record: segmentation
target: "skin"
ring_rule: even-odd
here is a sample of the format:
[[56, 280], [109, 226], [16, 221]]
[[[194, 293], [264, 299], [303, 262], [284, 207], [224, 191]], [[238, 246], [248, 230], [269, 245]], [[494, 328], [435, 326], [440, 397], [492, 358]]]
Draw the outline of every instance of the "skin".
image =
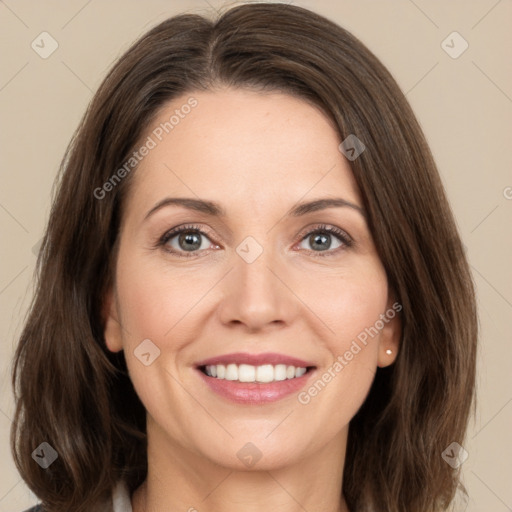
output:
[[[348, 349], [355, 337], [378, 320], [395, 302], [389, 292], [387, 279], [363, 214], [352, 207], [329, 208], [293, 218], [285, 215], [296, 203], [321, 198], [342, 198], [362, 208], [361, 196], [347, 161], [338, 148], [341, 140], [333, 125], [319, 109], [290, 95], [223, 88], [212, 92], [193, 92], [164, 105], [153, 125], [164, 122], [193, 95], [199, 104], [143, 159], [133, 177], [122, 220], [115, 283], [105, 299], [105, 340], [110, 351], [124, 350], [130, 376], [147, 412], [148, 452], [148, 478], [132, 495], [133, 512], [168, 510], [223, 512], [273, 510], [281, 512], [346, 512], [348, 508], [341, 491], [349, 422], [366, 398], [377, 368], [394, 363], [401, 331], [397, 314], [306, 406], [298, 402], [296, 393], [268, 405], [235, 404], [209, 390], [197, 373], [194, 363], [210, 357], [235, 352], [276, 352], [312, 361], [317, 368], [313, 383]], [[192, 222], [205, 231], [200, 248], [188, 253], [177, 235], [166, 244], [189, 257], [178, 257], [155, 243], [169, 229]], [[188, 197], [217, 201], [226, 211], [225, 219], [175, 206], [162, 207], [145, 220], [146, 214], [164, 197]], [[327, 233], [331, 246], [316, 248], [313, 232], [320, 224], [339, 227], [354, 240], [350, 247]], [[261, 245], [263, 253], [249, 265], [235, 250], [248, 235]], [[150, 339], [160, 350], [160, 356], [146, 367], [133, 353], [144, 339]], [[250, 441], [263, 455], [250, 469], [236, 455]]]

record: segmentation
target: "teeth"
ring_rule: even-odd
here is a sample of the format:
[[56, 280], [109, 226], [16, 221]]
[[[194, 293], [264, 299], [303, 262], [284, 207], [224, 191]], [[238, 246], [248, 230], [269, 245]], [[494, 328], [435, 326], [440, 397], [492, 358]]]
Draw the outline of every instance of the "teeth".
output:
[[243, 364], [236, 368], [236, 365], [232, 365], [235, 367], [237, 373], [237, 377], [240, 382], [254, 382], [256, 379], [257, 371], [256, 367], [249, 365]]
[[238, 380], [238, 370], [236, 365], [234, 364], [228, 364], [226, 368], [225, 375], [225, 379], [228, 380]]
[[282, 364], [274, 365], [267, 364], [267, 365], [256, 366], [245, 364], [229, 364], [227, 365], [209, 365], [205, 367], [205, 371], [208, 376], [215, 377], [219, 379], [229, 380], [243, 382], [256, 382], [267, 383], [300, 377], [306, 373], [307, 369], [303, 367], [296, 367], [289, 365]]
[[306, 368], [302, 368], [300, 367], [295, 369], [295, 377], [299, 377], [305, 374], [306, 372]]

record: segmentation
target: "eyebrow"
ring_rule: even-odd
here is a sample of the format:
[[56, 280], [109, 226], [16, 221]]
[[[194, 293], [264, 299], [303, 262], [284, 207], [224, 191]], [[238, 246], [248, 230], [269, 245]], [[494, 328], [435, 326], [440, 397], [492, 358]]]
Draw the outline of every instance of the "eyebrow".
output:
[[[147, 219], [157, 211], [165, 207], [173, 205], [179, 206], [211, 216], [220, 217], [226, 217], [226, 211], [216, 202], [191, 198], [174, 197], [167, 197], [158, 202], [155, 206], [150, 209], [143, 220]], [[325, 209], [335, 207], [347, 207], [357, 211], [366, 217], [365, 210], [359, 206], [351, 202], [341, 198], [323, 198], [307, 202], [298, 204], [293, 207], [287, 212], [287, 216], [297, 217]]]

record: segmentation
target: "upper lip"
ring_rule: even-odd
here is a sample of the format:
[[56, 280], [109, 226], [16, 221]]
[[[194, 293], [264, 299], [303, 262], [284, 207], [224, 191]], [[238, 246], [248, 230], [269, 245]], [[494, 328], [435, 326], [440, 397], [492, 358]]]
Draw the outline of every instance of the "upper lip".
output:
[[255, 366], [259, 366], [267, 364], [275, 365], [279, 364], [283, 364], [298, 367], [310, 367], [314, 366], [313, 364], [304, 360], [294, 357], [277, 353], [263, 353], [259, 354], [241, 353], [230, 353], [232, 354], [219, 355], [196, 363], [197, 367], [212, 365], [241, 364], [246, 364]]

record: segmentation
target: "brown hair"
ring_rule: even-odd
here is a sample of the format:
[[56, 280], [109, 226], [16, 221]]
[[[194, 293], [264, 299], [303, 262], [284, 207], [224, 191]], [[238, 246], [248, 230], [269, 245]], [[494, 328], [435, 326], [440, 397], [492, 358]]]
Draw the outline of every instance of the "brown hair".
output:
[[[403, 305], [401, 346], [395, 365], [378, 369], [367, 399], [351, 421], [342, 488], [351, 511], [428, 512], [447, 510], [460, 483], [460, 474], [444, 461], [441, 454], [454, 440], [462, 445], [474, 400], [477, 323], [474, 288], [462, 245], [432, 156], [415, 116], [395, 81], [382, 64], [358, 39], [331, 21], [304, 8], [283, 4], [252, 3], [231, 8], [214, 21], [190, 13], [170, 18], [149, 31], [120, 58], [97, 91], [63, 159], [58, 187], [37, 265], [37, 287], [15, 356], [12, 378], [17, 406], [11, 434], [12, 450], [18, 471], [49, 512], [91, 510], [99, 500], [108, 498], [117, 479], [126, 478], [131, 492], [145, 480], [147, 469], [145, 410], [129, 379], [123, 353], [111, 353], [104, 344], [101, 302], [112, 281], [121, 210], [130, 175], [100, 200], [93, 195], [127, 159], [164, 103], [184, 93], [226, 86], [285, 92], [317, 104], [333, 120], [342, 140], [353, 133], [366, 145], [366, 150], [350, 164], [361, 192], [372, 235], [396, 298]], [[43, 471], [30, 455], [45, 440], [59, 453], [56, 461]]]

